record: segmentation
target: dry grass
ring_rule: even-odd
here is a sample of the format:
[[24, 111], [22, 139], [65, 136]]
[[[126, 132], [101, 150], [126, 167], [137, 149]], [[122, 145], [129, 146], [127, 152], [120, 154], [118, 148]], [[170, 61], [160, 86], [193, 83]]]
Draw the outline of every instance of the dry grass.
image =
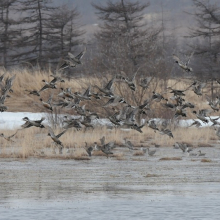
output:
[[106, 158], [106, 154], [101, 151], [93, 151], [92, 155], [97, 156], [105, 156]]
[[[15, 69], [7, 73], [8, 76], [16, 75], [16, 79], [13, 85], [13, 92], [10, 99], [6, 99], [6, 104], [11, 112], [15, 111], [15, 112], [19, 111], [28, 112], [35, 112], [46, 111], [42, 107], [40, 102], [39, 97], [31, 95], [25, 90], [39, 90], [45, 85], [42, 81], [44, 78], [47, 82], [53, 79], [50, 75], [53, 73], [46, 71], [48, 72], [42, 71], [31, 71], [27, 69]], [[59, 89], [63, 87], [66, 88], [68, 87], [73, 88], [73, 92], [81, 90], [86, 88], [95, 79], [87, 77], [88, 78], [80, 78], [68, 81], [69, 80], [65, 80], [65, 83], [58, 83], [58, 89], [53, 90], [54, 97], [62, 91]], [[51, 94], [46, 91], [41, 93], [43, 100], [47, 100]], [[3, 71], [0, 71], [0, 75], [3, 74]]]
[[90, 160], [90, 158], [89, 157], [81, 156], [75, 156], [69, 159], [80, 160]]
[[144, 177], [148, 178], [153, 177], [159, 177], [159, 175], [153, 174], [148, 174]]
[[198, 147], [202, 147], [200, 148], [205, 147], [214, 147], [214, 146], [210, 144], [206, 144], [200, 143], [199, 142]]
[[182, 158], [180, 157], [166, 157], [158, 159], [161, 161], [165, 161], [178, 160], [182, 160]]
[[147, 159], [141, 158], [132, 158], [132, 161], [147, 161]]
[[[106, 138], [106, 143], [111, 141], [115, 141], [119, 145], [124, 145], [123, 137], [129, 137], [129, 139], [136, 147], [140, 145], [140, 142], [146, 139], [146, 136], [151, 136], [151, 140], [154, 140], [155, 144], [159, 144], [162, 146], [172, 146], [175, 142], [177, 138], [179, 142], [187, 142], [193, 146], [196, 146], [202, 144], [209, 146], [210, 138], [214, 133], [214, 130], [210, 128], [195, 129], [193, 128], [188, 129], [182, 128], [178, 128], [173, 131], [174, 139], [169, 137], [165, 135], [162, 135], [158, 133], [154, 133], [150, 128], [146, 127], [143, 128], [143, 134], [133, 130], [124, 131], [119, 129], [109, 130], [104, 127], [100, 128], [99, 127], [92, 130], [86, 132], [80, 131], [76, 131], [72, 132], [71, 130], [61, 137], [61, 141], [63, 142], [65, 146], [72, 146], [74, 142], [79, 147], [84, 147], [86, 141], [89, 145], [93, 145], [94, 141], [99, 143], [99, 139], [103, 136], [107, 137]], [[138, 150], [135, 154], [139, 154]]]
[[[24, 111], [33, 112], [46, 111], [42, 107], [38, 97], [29, 94], [24, 90], [38, 90], [44, 86], [43, 79], [49, 82], [52, 78], [50, 75], [53, 73], [49, 71], [41, 71], [25, 69], [15, 69], [10, 71], [6, 74], [11, 76], [16, 74], [16, 79], [14, 82], [13, 87], [14, 93], [11, 94], [11, 98], [6, 100], [6, 104], [9, 108], [10, 111]], [[84, 91], [88, 85], [97, 85], [102, 86], [113, 76], [106, 76], [104, 80], [94, 76], [92, 77], [88, 76], [84, 78], [75, 78], [70, 80], [66, 79], [64, 83], [58, 83], [57, 85], [58, 89], [52, 90], [54, 98], [61, 91], [60, 89], [61, 87], [65, 88], [69, 87], [72, 88], [72, 92], [80, 91]], [[166, 81], [161, 80], [155, 78], [151, 83], [151, 84], [143, 99], [144, 100], [151, 95], [151, 91], [162, 92], [166, 98], [167, 98], [173, 95], [168, 92], [164, 93], [164, 88], [170, 86], [175, 89], [185, 89], [190, 85], [192, 81], [188, 79], [170, 79]], [[206, 100], [205, 98], [196, 96], [191, 90], [186, 90], [186, 100], [196, 104], [197, 108], [201, 109], [207, 107]], [[133, 95], [130, 94], [127, 86], [125, 83], [121, 83], [115, 82], [115, 93], [126, 96], [126, 100], [132, 104], [133, 104]], [[152, 108], [156, 111], [163, 113], [165, 111], [161, 107], [160, 103], [153, 103]], [[50, 92], [46, 91], [42, 93], [42, 98], [47, 100], [50, 95]], [[141, 88], [137, 87], [136, 96], [142, 92]], [[0, 75], [3, 74], [4, 70], [0, 70]], [[98, 103], [102, 103], [103, 101], [98, 101]], [[193, 116], [189, 114], [189, 117]]]
[[113, 156], [118, 160], [125, 160], [124, 155], [123, 153], [114, 153]]
[[[212, 146], [208, 143], [219, 140], [216, 138], [215, 131], [211, 128], [183, 128], [170, 126], [175, 139], [173, 139], [165, 135], [162, 135], [145, 126], [142, 133], [132, 130], [127, 130], [115, 129], [109, 130], [105, 127], [98, 127], [93, 130], [92, 129], [85, 131], [77, 131], [73, 129], [69, 129], [60, 139], [65, 147], [72, 149], [77, 149], [69, 156], [72, 158], [88, 158], [84, 148], [86, 141], [89, 145], [93, 145], [96, 142], [104, 135], [106, 138], [106, 142], [115, 141], [119, 146], [124, 144], [123, 138], [128, 137], [131, 142], [136, 146], [140, 146], [140, 142], [144, 142], [148, 145], [153, 142], [162, 146], [162, 147], [171, 146], [178, 140], [180, 142], [187, 142], [193, 146], [206, 147]], [[16, 74], [16, 79], [13, 85], [14, 93], [9, 94], [11, 97], [6, 99], [6, 104], [9, 108], [9, 111], [18, 111], [39, 112], [46, 111], [42, 107], [38, 97], [30, 95], [24, 90], [38, 90], [45, 84], [41, 81], [44, 79], [48, 81], [52, 80], [51, 72], [37, 71], [32, 71], [25, 69], [18, 69], [7, 73], [10, 76]], [[33, 156], [39, 156], [50, 157], [52, 149], [56, 147], [50, 137], [47, 136], [47, 132], [45, 129], [29, 128], [18, 132], [16, 136], [12, 139], [16, 142], [11, 144], [2, 138], [0, 140], [1, 157], [12, 157], [25, 158]], [[72, 88], [72, 92], [83, 91], [89, 85], [103, 85], [112, 76], [107, 76], [105, 82], [97, 77], [90, 77], [68, 80], [63, 84], [58, 82], [58, 89], [52, 91], [54, 98], [60, 91], [61, 87], [67, 88], [68, 87]], [[171, 79], [166, 82], [155, 79], [150, 88], [149, 91], [164, 92], [161, 85], [166, 83], [166, 87], [170, 86], [175, 89], [184, 89], [188, 87], [190, 83], [190, 79]], [[199, 97], [189, 90], [186, 90], [186, 100], [196, 104], [196, 108], [207, 108], [207, 104], [204, 97]], [[116, 82], [115, 91], [117, 95], [121, 90], [125, 92], [128, 91], [127, 85], [124, 83], [117, 84]], [[160, 103], [154, 103], [151, 108], [156, 111], [163, 110]], [[93, 155], [100, 156], [106, 156], [103, 152], [94, 150]], [[46, 100], [49, 96], [50, 92], [46, 91], [42, 93], [42, 98]], [[11, 135], [14, 131], [1, 130], [7, 136]], [[144, 152], [136, 151], [133, 156], [142, 156]], [[163, 95], [168, 98], [172, 95], [168, 92]], [[195, 118], [190, 112], [192, 110], [189, 110], [189, 118]], [[62, 130], [56, 130], [54, 134], [58, 134]], [[145, 99], [152, 93], [147, 92]], [[116, 158], [123, 158], [123, 156], [119, 154]], [[70, 157], [64, 154], [63, 157]], [[0, 76], [4, 72], [0, 71]]]
[[[104, 135], [106, 138], [106, 143], [111, 141], [115, 141], [119, 146], [124, 146], [124, 137], [129, 137], [129, 140], [133, 143], [135, 147], [139, 146], [141, 141], [145, 141], [146, 137], [151, 136], [151, 140], [145, 143], [148, 145], [153, 142], [162, 146], [160, 147], [172, 146], [178, 138], [179, 142], [183, 141], [193, 145], [193, 147], [202, 146], [206, 147], [210, 147], [213, 145], [208, 144], [210, 141], [210, 137], [215, 134], [213, 128], [205, 128], [197, 129], [191, 128], [187, 129], [183, 128], [176, 128], [173, 132], [175, 138], [172, 139], [165, 135], [161, 135], [158, 133], [155, 134], [150, 128], [146, 127], [143, 128], [143, 133], [141, 133], [131, 130], [126, 131], [118, 129], [109, 130], [104, 127], [98, 127], [93, 130], [88, 130], [87, 132], [81, 131], [77, 131], [69, 129], [60, 139], [64, 146], [65, 147], [63, 155], [64, 158], [70, 155], [72, 159], [79, 158], [89, 157], [88, 156], [84, 148], [86, 141], [89, 145], [94, 146], [94, 142], [100, 143], [99, 139]], [[0, 143], [1, 157], [10, 157], [25, 158], [35, 156], [43, 156], [47, 157], [51, 155], [54, 148], [58, 153], [58, 149], [49, 136], [47, 136], [47, 129], [31, 128], [19, 131], [13, 139], [16, 142], [9, 142], [2, 138], [0, 138]], [[103, 152], [99, 151], [94, 151], [91, 153], [95, 156], [106, 156]], [[7, 136], [14, 133], [15, 131], [0, 130]], [[142, 156], [143, 152], [139, 150], [134, 152], [133, 156]], [[68, 147], [72, 153], [66, 155], [66, 151]], [[123, 155], [119, 154], [120, 155], [115, 155], [118, 159], [123, 158]], [[62, 130], [58, 129], [54, 132], [57, 134]], [[174, 158], [168, 158], [167, 160], [172, 159], [176, 159]], [[161, 160], [166, 160], [162, 158]]]
[[[186, 142], [194, 147], [199, 145], [202, 144], [206, 145], [208, 146], [213, 135], [215, 135], [215, 131], [211, 128], [207, 127], [198, 129], [196, 128], [184, 128], [178, 127], [175, 129], [171, 129], [173, 134], [174, 138], [169, 138], [168, 136], [159, 134], [158, 132], [156, 133], [150, 131], [152, 136], [151, 136], [155, 143], [160, 145], [164, 147], [168, 146], [172, 146], [178, 139], [178, 142]], [[150, 129], [146, 128], [144, 129], [148, 129], [149, 130]]]
[[77, 156], [79, 157], [68, 155], [69, 156], [57, 155], [52, 155], [50, 156], [45, 156], [41, 157], [43, 156], [37, 156], [40, 158], [48, 159], [52, 159], [67, 160], [90, 160], [90, 158], [85, 156]]
[[133, 153], [133, 156], [143, 156], [144, 154], [144, 152], [142, 151], [137, 151]]
[[209, 163], [213, 161], [210, 159], [201, 159], [201, 162], [208, 162]]

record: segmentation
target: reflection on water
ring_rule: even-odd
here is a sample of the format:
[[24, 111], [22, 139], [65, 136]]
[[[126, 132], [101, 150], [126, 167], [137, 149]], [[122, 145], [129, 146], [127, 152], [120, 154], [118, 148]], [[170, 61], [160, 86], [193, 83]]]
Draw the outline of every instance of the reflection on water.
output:
[[120, 198], [120, 195], [100, 196], [99, 197], [93, 196], [89, 196], [86, 198], [77, 198], [70, 200], [43, 201], [17, 200], [12, 201], [0, 206], [1, 219], [21, 219], [25, 220], [32, 219], [45, 219], [49, 220], [62, 219], [95, 219], [93, 220], [113, 219], [117, 220], [122, 219], [167, 219], [171, 220], [184, 219], [219, 219], [220, 211], [219, 207], [220, 201], [219, 195], [200, 196], [166, 195], [134, 195], [131, 196], [127, 195]]
[[145, 157], [136, 157], [134, 161], [130, 156], [124, 160], [117, 160], [113, 158], [94, 157], [89, 161], [32, 159], [22, 160], [0, 159], [0, 219], [10, 220], [19, 219], [25, 220], [34, 219], [96, 219], [172, 219], [219, 219], [220, 209], [219, 210], [220, 198], [220, 173], [219, 169], [220, 159], [220, 149], [208, 149], [207, 152], [212, 155], [210, 163], [202, 163], [200, 158], [191, 158], [184, 155], [180, 152], [178, 156], [183, 156], [182, 160], [178, 161], [159, 161], [161, 156], [173, 154], [173, 149], [160, 149], [160, 154], [155, 157], [149, 158]]

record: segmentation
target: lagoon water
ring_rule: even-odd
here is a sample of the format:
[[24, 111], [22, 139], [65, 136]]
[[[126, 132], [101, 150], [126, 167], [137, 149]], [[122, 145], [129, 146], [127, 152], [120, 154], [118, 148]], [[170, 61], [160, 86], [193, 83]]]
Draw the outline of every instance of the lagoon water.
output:
[[187, 195], [174, 195], [168, 194], [164, 195], [137, 195], [133, 193], [130, 195], [122, 195], [107, 193], [108, 194], [96, 196], [90, 195], [73, 198], [69, 200], [33, 201], [35, 200], [13, 200], [1, 205], [0, 209], [1, 215], [0, 219], [52, 219], [50, 220], [59, 219], [92, 219], [96, 220], [111, 219], [159, 219], [169, 219], [173, 220], [180, 219], [219, 219], [220, 212], [219, 205], [220, 199], [220, 194], [211, 194], [207, 196]]
[[160, 151], [155, 157], [139, 156], [141, 157], [127, 157], [123, 160], [118, 160], [115, 158], [93, 157], [87, 161], [30, 158], [25, 160], [6, 159], [0, 158], [0, 220], [6, 220], [20, 219], [24, 220], [37, 219], [92, 219], [96, 220], [111, 219], [167, 219], [171, 220], [182, 219], [219, 219], [220, 213], [220, 155], [220, 150], [217, 148], [202, 149], [208, 153], [208, 158], [212, 161], [204, 163], [199, 157], [192, 158], [177, 152], [183, 159], [178, 161], [164, 161], [158, 160], [163, 156], [173, 152], [173, 149], [160, 149]]

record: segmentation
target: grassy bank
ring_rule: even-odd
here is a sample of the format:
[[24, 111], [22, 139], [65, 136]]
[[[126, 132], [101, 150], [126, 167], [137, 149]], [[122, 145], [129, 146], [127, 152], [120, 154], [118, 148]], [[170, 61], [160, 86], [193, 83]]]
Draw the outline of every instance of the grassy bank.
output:
[[[87, 141], [88, 145], [94, 146], [94, 142], [100, 143], [99, 139], [105, 136], [106, 142], [115, 141], [117, 148], [123, 150], [127, 149], [124, 145], [124, 138], [127, 137], [134, 145], [137, 150], [142, 146], [145, 147], [154, 147], [156, 143], [162, 147], [168, 147], [173, 145], [176, 141], [181, 142], [186, 142], [190, 144], [194, 147], [206, 147], [213, 146], [218, 142], [213, 128], [203, 128], [199, 129], [193, 128], [188, 129], [186, 128], [178, 128], [172, 131], [175, 139], [173, 139], [158, 133], [154, 133], [150, 128], [146, 127], [143, 128], [143, 133], [135, 132], [134, 130], [108, 129], [105, 127], [101, 127], [93, 129], [85, 131], [77, 131], [74, 129], [69, 129], [60, 139], [64, 146], [62, 158], [71, 158], [78, 159], [84, 157], [88, 157], [84, 148]], [[55, 157], [54, 151], [56, 151], [56, 155], [58, 155], [58, 148], [54, 144], [49, 136], [47, 136], [47, 129], [30, 128], [28, 129], [20, 130], [12, 139], [13, 141], [8, 141], [3, 138], [0, 139], [0, 143], [1, 157], [24, 158], [33, 157], [44, 157], [51, 158]], [[2, 130], [0, 132], [8, 136], [12, 135], [16, 131]], [[101, 156], [106, 156], [101, 152], [96, 151], [92, 155]], [[57, 129], [55, 133], [56, 135], [61, 131]], [[134, 151], [134, 155], [139, 152]], [[116, 156], [121, 157], [117, 153]]]

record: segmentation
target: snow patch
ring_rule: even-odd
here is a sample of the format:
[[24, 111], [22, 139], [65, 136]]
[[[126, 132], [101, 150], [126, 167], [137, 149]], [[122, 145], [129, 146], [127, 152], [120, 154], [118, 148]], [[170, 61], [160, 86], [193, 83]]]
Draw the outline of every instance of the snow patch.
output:
[[[22, 118], [27, 117], [31, 119], [29, 120], [39, 120], [47, 114], [49, 113], [40, 113], [20, 112], [2, 112], [4, 113], [0, 113], [0, 129], [16, 129], [20, 127], [21, 125], [25, 123], [22, 119]], [[105, 119], [97, 119], [93, 120], [94, 127], [95, 126], [113, 126], [113, 125], [109, 120], [104, 118]], [[189, 119], [185, 120], [179, 120], [178, 126], [183, 127], [187, 127], [191, 125], [194, 121], [192, 119]], [[212, 125], [212, 122], [210, 122], [206, 124], [202, 122], [199, 120], [200, 121], [202, 125], [201, 127], [207, 127]], [[162, 119], [156, 118], [154, 120], [159, 123]], [[70, 114], [70, 117], [74, 118], [78, 118], [80, 116], [71, 116]], [[48, 121], [46, 120], [45, 119], [44, 124], [48, 124]], [[212, 116], [211, 118], [216, 118], [216, 116]], [[61, 117], [65, 115], [60, 115]]]

